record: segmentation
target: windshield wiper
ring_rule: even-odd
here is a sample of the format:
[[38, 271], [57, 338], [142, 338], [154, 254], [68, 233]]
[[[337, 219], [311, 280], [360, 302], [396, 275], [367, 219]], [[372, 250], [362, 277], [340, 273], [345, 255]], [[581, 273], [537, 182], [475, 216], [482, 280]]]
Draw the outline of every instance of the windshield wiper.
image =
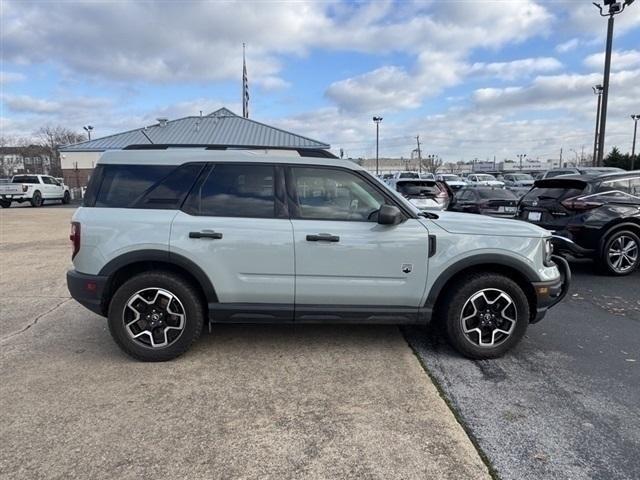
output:
[[439, 217], [437, 214], [427, 211], [422, 211], [417, 215], [430, 219], [439, 219]]

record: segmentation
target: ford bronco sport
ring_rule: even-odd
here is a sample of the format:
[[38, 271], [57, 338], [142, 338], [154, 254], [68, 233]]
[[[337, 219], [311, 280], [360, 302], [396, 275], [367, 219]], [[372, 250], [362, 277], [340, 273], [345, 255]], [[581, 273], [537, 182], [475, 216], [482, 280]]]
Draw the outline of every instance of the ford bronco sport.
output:
[[114, 341], [129, 355], [142, 361], [165, 361], [184, 353], [199, 336], [205, 323], [328, 322], [423, 324], [433, 319], [441, 322], [452, 345], [471, 359], [498, 357], [518, 343], [530, 323], [538, 322], [549, 308], [565, 297], [571, 276], [566, 260], [553, 256], [550, 232], [529, 223], [449, 212], [423, 213], [354, 163], [344, 160], [231, 150], [167, 149], [110, 151], [103, 154], [91, 178], [82, 207], [77, 210], [70, 225], [74, 267], [66, 276], [71, 295], [84, 306], [106, 318]]

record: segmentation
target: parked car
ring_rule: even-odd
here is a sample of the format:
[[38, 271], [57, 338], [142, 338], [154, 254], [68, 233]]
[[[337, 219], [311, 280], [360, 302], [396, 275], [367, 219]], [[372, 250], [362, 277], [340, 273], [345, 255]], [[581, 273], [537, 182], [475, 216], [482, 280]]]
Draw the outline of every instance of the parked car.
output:
[[476, 174], [472, 173], [467, 176], [466, 180], [470, 186], [485, 186], [500, 187], [504, 187], [504, 182], [497, 180], [493, 175], [487, 174]]
[[438, 317], [450, 341], [461, 353], [474, 359], [501, 356], [520, 341], [530, 323], [534, 323], [565, 296], [571, 279], [567, 261], [552, 255], [550, 232], [527, 223], [447, 212], [422, 212], [350, 160], [269, 155], [240, 151], [172, 149], [106, 151], [97, 162], [81, 208], [72, 216], [71, 233], [73, 269], [66, 274], [70, 295], [93, 312], [107, 317], [109, 329], [116, 343], [130, 356], [145, 361], [165, 361], [184, 353], [199, 336], [205, 322], [236, 323], [269, 322], [359, 322], [423, 324]]
[[447, 208], [451, 199], [453, 194], [444, 183], [433, 180], [411, 179], [395, 179], [390, 182], [389, 186], [411, 202], [414, 206], [421, 210], [442, 210]]
[[17, 175], [12, 178], [11, 183], [0, 184], [0, 206], [3, 208], [9, 208], [12, 202], [30, 202], [33, 207], [40, 207], [45, 201], [56, 200], [60, 200], [64, 204], [68, 204], [71, 199], [69, 188], [57, 180], [53, 177], [46, 175], [28, 175]]
[[522, 173], [510, 173], [504, 175], [502, 180], [506, 187], [532, 187], [535, 180], [531, 175]]
[[420, 173], [419, 176], [420, 179], [429, 180], [435, 181], [436, 179], [435, 175], [432, 173]]
[[392, 179], [419, 179], [421, 175], [417, 172], [411, 171], [400, 171], [395, 173]]
[[541, 175], [541, 179], [544, 179], [556, 177], [564, 175], [596, 175], [610, 173], [619, 173], [624, 172], [624, 170], [616, 167], [568, 167], [564, 168], [557, 168], [548, 170]]
[[593, 258], [604, 272], [614, 275], [628, 275], [637, 269], [640, 262], [640, 171], [590, 176], [565, 176], [536, 181], [532, 190], [521, 199], [517, 218], [542, 226], [569, 241], [558, 240], [556, 248], [573, 256]]
[[509, 218], [513, 218], [517, 212], [518, 197], [514, 193], [507, 189], [492, 187], [466, 187], [456, 192], [454, 199], [449, 206], [449, 210], [459, 212], [472, 213]]
[[436, 176], [436, 180], [446, 183], [453, 191], [457, 190], [463, 187], [467, 186], [467, 182], [463, 180], [460, 176], [453, 174], [439, 174]]

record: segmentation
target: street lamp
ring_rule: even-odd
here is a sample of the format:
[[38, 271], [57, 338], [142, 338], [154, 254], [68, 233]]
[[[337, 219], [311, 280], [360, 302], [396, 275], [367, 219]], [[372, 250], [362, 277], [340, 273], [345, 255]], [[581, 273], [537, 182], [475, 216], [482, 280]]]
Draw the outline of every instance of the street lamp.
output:
[[637, 115], [631, 115], [632, 120], [634, 120], [634, 130], [632, 147], [631, 162], [631, 166], [630, 170], [634, 170], [635, 162], [635, 149], [636, 145], [637, 129], [638, 120], [640, 120], [640, 114], [635, 114]]
[[594, 142], [594, 146], [592, 162], [592, 166], [597, 166], [598, 152], [598, 139], [600, 123], [601, 104], [603, 89], [602, 85], [599, 84], [591, 88], [593, 89], [594, 94], [598, 96], [597, 105], [596, 124], [595, 129]]
[[374, 116], [373, 121], [376, 125], [376, 175], [379, 175], [379, 125], [382, 121], [383, 119], [382, 117]]
[[87, 126], [83, 126], [83, 129], [87, 132], [88, 136], [88, 139], [90, 142], [91, 138], [91, 133], [94, 128], [94, 127], [90, 125], [85, 125]]
[[520, 170], [522, 171], [523, 167], [523, 159], [526, 158], [527, 155], [525, 154], [518, 154], [517, 156], [519, 159]]
[[614, 16], [623, 12], [626, 7], [632, 4], [634, 0], [626, 0], [622, 1], [614, 0], [604, 0], [605, 7], [608, 6], [608, 12], [603, 12], [603, 8], [600, 4], [593, 2], [602, 17], [609, 17], [608, 20], [604, 74], [603, 88], [601, 110], [601, 120], [599, 132], [598, 165], [602, 165], [606, 124], [609, 84], [614, 22]]

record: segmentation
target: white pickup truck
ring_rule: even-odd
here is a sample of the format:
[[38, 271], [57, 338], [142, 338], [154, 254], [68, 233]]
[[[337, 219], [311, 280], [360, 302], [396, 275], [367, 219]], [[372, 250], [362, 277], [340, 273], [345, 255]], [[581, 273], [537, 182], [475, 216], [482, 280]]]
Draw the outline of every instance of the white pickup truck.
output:
[[21, 174], [13, 177], [10, 183], [6, 183], [0, 184], [0, 206], [3, 208], [9, 208], [12, 202], [22, 203], [28, 201], [32, 206], [37, 207], [41, 206], [45, 201], [60, 200], [64, 204], [68, 204], [71, 198], [68, 186], [59, 180], [49, 175]]

